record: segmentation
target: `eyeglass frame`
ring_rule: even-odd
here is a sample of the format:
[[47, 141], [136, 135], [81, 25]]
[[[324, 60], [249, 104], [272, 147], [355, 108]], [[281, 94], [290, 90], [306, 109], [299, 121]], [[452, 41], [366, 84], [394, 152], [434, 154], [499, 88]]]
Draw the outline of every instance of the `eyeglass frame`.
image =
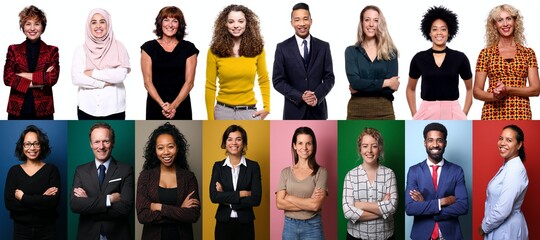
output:
[[36, 142], [24, 142], [23, 144], [23, 148], [27, 149], [31, 149], [29, 148], [34, 147], [36, 149], [40, 148], [41, 143], [38, 141], [34, 141]]

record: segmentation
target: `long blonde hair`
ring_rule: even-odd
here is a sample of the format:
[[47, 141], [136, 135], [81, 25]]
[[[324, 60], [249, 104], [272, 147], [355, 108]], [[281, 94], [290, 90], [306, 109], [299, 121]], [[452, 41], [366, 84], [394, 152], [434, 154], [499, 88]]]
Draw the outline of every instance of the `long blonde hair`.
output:
[[363, 23], [364, 13], [368, 10], [373, 10], [379, 13], [379, 17], [378, 26], [376, 35], [377, 51], [377, 60], [385, 60], [387, 61], [398, 57], [398, 51], [392, 40], [387, 28], [385, 18], [381, 10], [376, 6], [372, 5], [368, 5], [361, 11], [360, 15], [360, 19], [357, 30], [357, 39], [356, 46], [360, 47], [365, 38], [363, 31]]
[[486, 47], [490, 47], [498, 44], [500, 39], [500, 35], [496, 26], [496, 23], [500, 15], [500, 13], [504, 11], [509, 13], [513, 17], [515, 22], [513, 35], [515, 43], [520, 45], [524, 45], [526, 41], [525, 39], [524, 32], [523, 18], [518, 9], [508, 4], [503, 4], [496, 7], [492, 9], [488, 15], [486, 22], [486, 31], [485, 35]]

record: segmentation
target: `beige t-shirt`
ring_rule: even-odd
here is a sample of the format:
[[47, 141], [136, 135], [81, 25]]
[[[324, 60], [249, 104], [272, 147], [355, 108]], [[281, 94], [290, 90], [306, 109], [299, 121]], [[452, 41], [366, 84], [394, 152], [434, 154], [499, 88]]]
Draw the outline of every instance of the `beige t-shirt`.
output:
[[[294, 175], [291, 167], [285, 167], [281, 172], [280, 179], [277, 191], [286, 190], [286, 193], [290, 195], [302, 198], [310, 198], [316, 188], [327, 190], [327, 170], [323, 167], [319, 167], [318, 171], [315, 175], [311, 175], [302, 180], [298, 180]], [[285, 210], [285, 216], [295, 219], [304, 220], [309, 219], [317, 215], [321, 211], [309, 211], [305, 210], [299, 211], [289, 211]]]

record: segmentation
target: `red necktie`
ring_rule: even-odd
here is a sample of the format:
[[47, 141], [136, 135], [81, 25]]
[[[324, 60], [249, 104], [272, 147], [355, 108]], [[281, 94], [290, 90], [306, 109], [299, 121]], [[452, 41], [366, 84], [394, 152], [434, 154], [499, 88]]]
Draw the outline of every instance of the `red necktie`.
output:
[[[438, 176], [437, 171], [439, 167], [438, 165], [433, 165], [431, 166], [433, 170], [432, 173], [432, 179], [435, 189], [436, 191], [438, 187], [437, 180]], [[439, 223], [435, 222], [435, 225], [431, 235], [431, 239], [438, 239], [439, 237], [439, 229], [438, 224]]]

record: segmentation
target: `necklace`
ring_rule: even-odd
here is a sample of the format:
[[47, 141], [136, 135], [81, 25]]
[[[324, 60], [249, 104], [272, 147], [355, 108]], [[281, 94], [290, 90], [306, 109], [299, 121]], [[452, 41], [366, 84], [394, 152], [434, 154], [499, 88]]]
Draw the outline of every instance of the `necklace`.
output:
[[436, 50], [432, 48], [431, 49], [432, 53], [437, 54], [441, 54], [446, 53], [447, 49], [447, 48], [442, 49], [444, 50]]

